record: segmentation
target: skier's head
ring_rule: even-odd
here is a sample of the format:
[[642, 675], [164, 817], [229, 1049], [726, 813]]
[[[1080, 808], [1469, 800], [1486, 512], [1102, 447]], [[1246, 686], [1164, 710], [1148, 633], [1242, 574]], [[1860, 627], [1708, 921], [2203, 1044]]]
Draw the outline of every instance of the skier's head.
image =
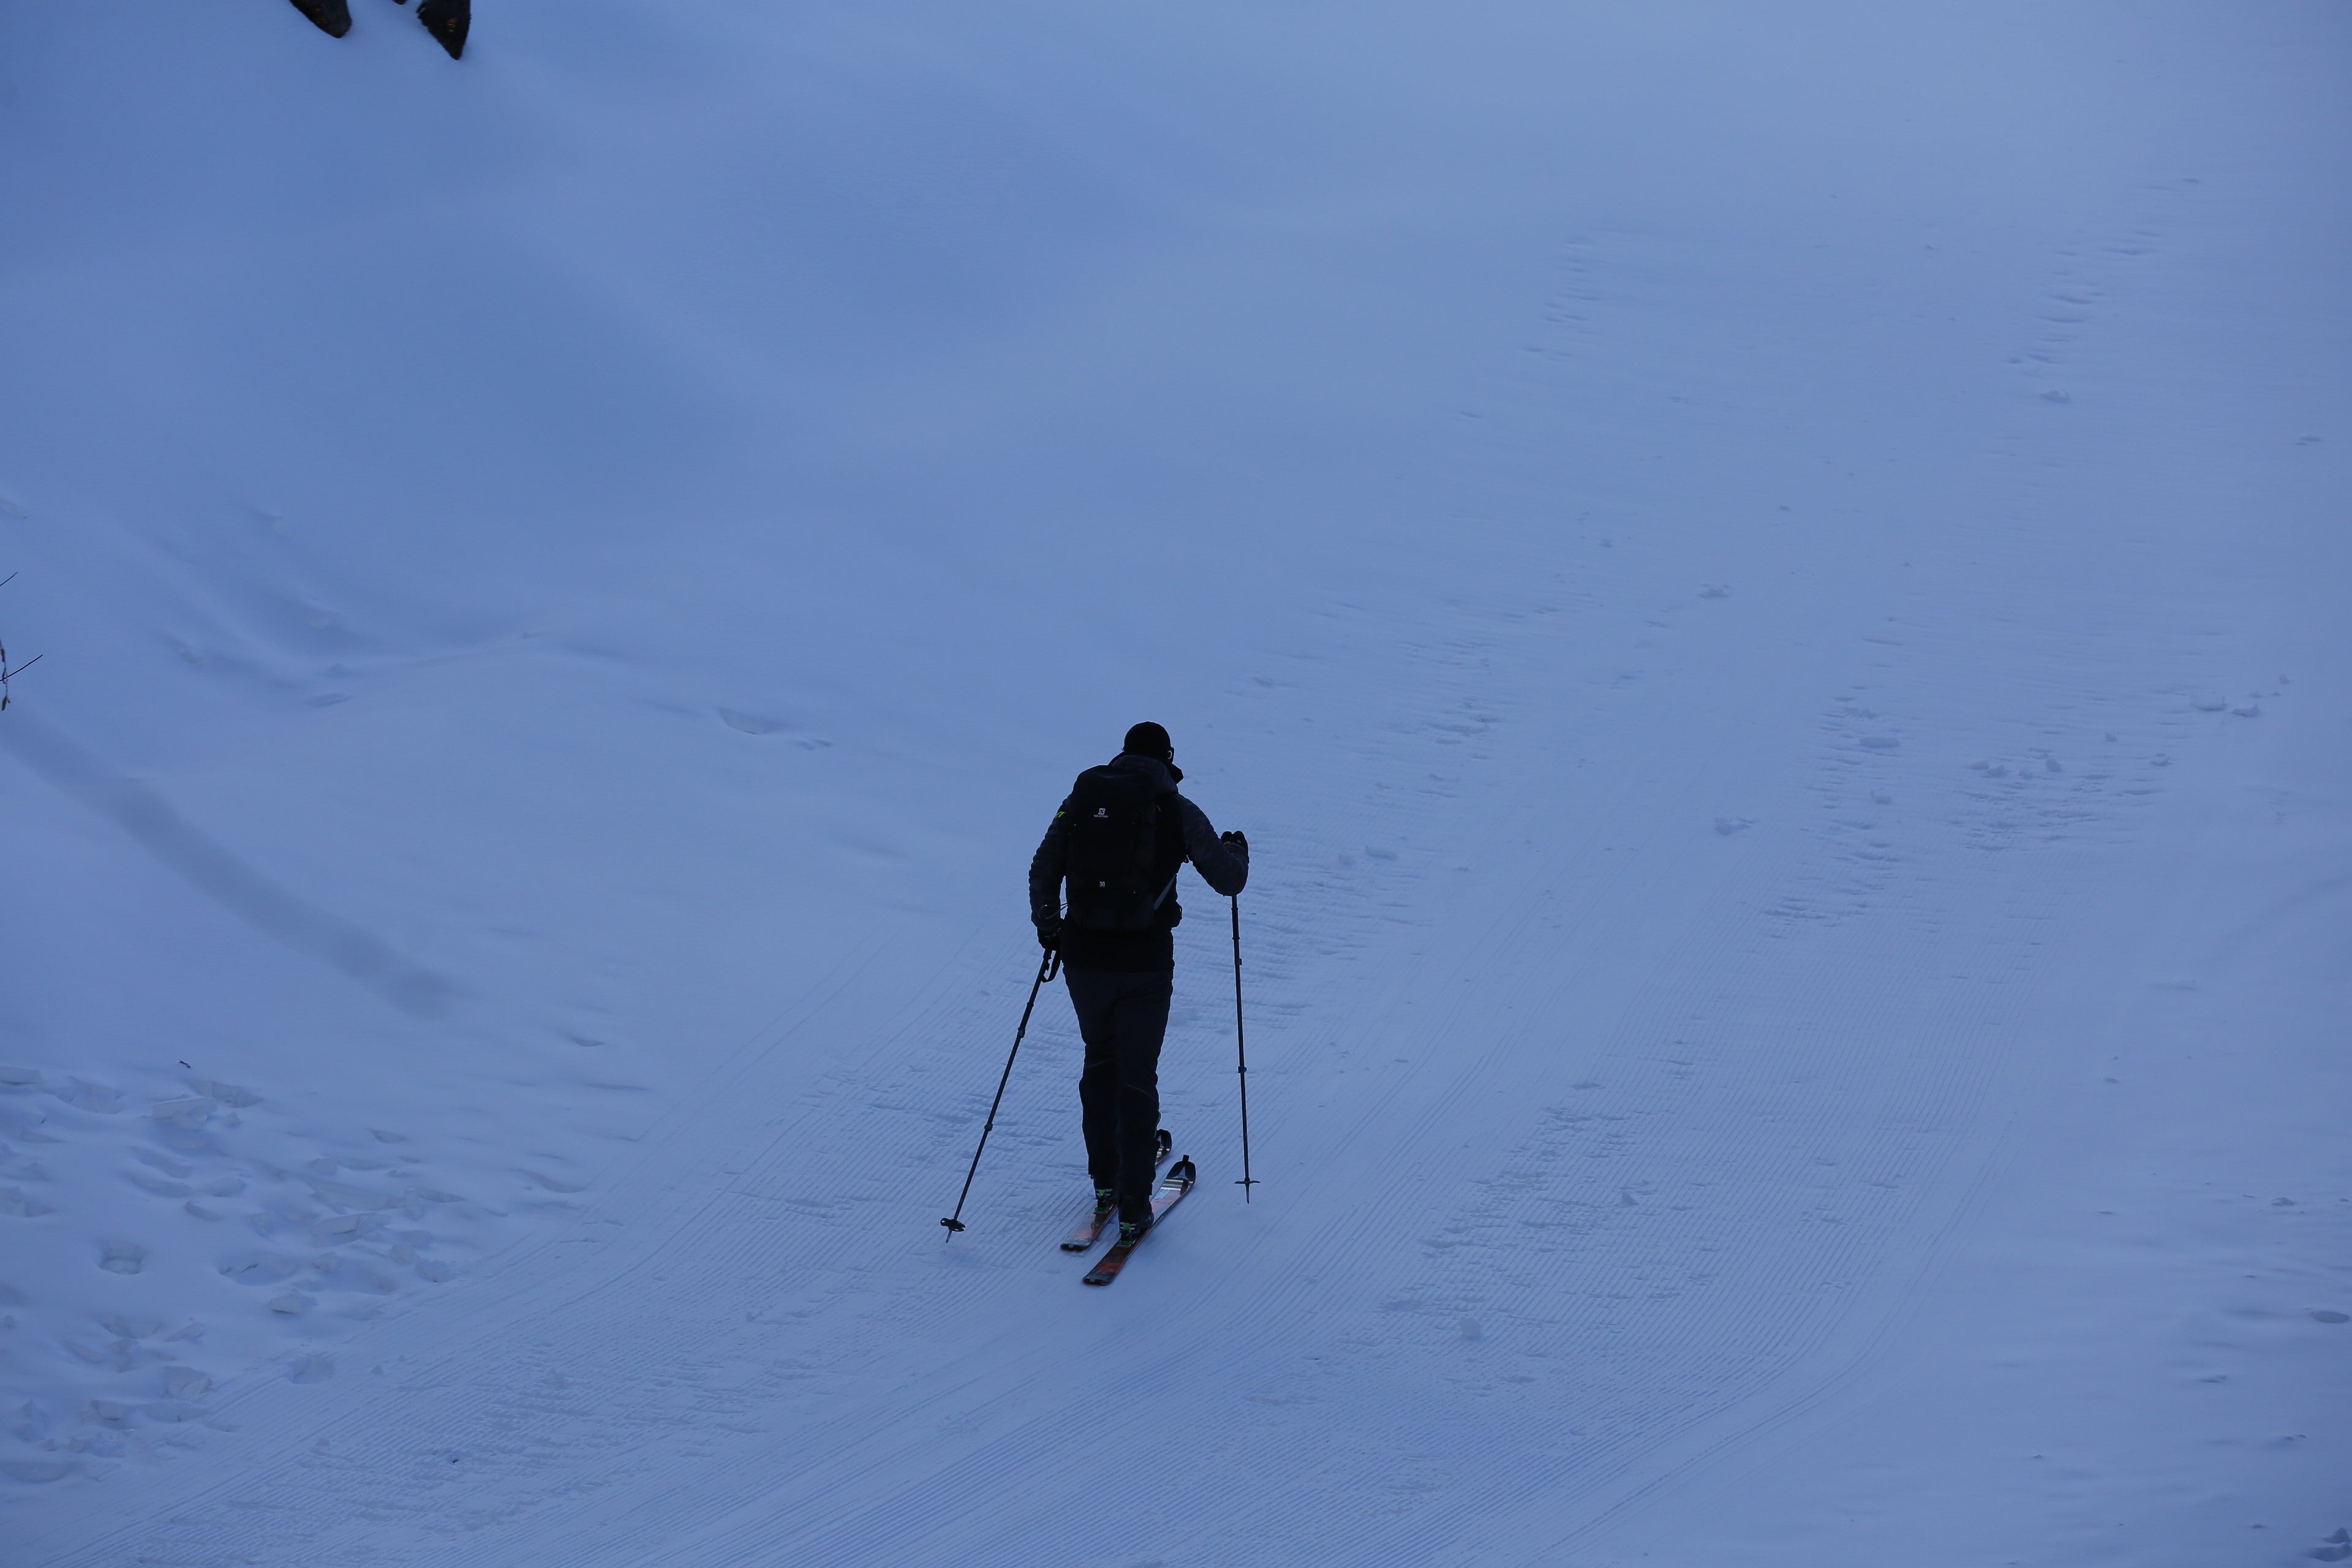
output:
[[1166, 730], [1156, 722], [1145, 721], [1132, 726], [1126, 733], [1122, 748], [1124, 753], [1145, 756], [1163, 762], [1172, 762], [1172, 742]]

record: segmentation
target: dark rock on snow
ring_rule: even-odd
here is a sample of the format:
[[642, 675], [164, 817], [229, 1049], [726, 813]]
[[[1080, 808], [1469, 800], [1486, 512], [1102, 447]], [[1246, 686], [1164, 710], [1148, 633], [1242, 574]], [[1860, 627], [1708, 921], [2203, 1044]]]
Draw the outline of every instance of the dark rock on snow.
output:
[[[461, 58], [470, 26], [470, 0], [422, 0], [417, 12], [418, 19], [454, 59]], [[342, 37], [352, 29], [352, 22], [347, 0], [290, 0], [295, 8], [323, 31], [335, 37]], [[396, 0], [404, 6], [407, 0]]]
[[292, 0], [295, 8], [320, 28], [332, 37], [340, 38], [349, 32], [352, 25], [347, 0]]
[[418, 8], [418, 18], [454, 59], [461, 57], [470, 24], [470, 0], [423, 0]]

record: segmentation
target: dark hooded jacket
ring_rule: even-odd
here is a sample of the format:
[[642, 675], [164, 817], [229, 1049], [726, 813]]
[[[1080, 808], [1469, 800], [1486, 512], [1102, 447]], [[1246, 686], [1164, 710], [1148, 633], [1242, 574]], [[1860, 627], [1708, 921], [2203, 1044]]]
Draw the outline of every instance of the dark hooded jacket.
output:
[[[1158, 792], [1156, 879], [1171, 883], [1188, 859], [1216, 893], [1229, 897], [1243, 890], [1249, 873], [1246, 854], [1222, 842], [1203, 813], [1176, 790], [1181, 773], [1160, 758], [1123, 752], [1108, 765], [1151, 778]], [[1139, 932], [1103, 931], [1062, 925], [1058, 945], [1066, 969], [1091, 972], [1173, 972], [1172, 929], [1181, 921], [1181, 905], [1172, 890], [1160, 906], [1157, 928]], [[1061, 921], [1063, 884], [1067, 864], [1066, 816], [1070, 802], [1066, 796], [1034, 856], [1028, 877], [1032, 921], [1042, 929]]]

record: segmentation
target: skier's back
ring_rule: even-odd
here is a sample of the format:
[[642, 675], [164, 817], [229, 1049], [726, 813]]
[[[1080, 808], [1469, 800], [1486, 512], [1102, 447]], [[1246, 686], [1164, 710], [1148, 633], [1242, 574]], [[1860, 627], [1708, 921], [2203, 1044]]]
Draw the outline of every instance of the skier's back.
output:
[[1148, 721], [1129, 730], [1119, 756], [1080, 775], [1033, 857], [1029, 880], [1031, 913], [1043, 947], [1058, 951], [1086, 1048], [1080, 1085], [1083, 1131], [1098, 1208], [1117, 1207], [1123, 1235], [1130, 1237], [1150, 1224], [1159, 1122], [1157, 1065], [1172, 995], [1173, 930], [1182, 917], [1175, 882], [1188, 859], [1217, 894], [1237, 895], [1248, 879], [1248, 844], [1237, 831], [1219, 837], [1202, 810], [1176, 791], [1181, 778], [1166, 730]]

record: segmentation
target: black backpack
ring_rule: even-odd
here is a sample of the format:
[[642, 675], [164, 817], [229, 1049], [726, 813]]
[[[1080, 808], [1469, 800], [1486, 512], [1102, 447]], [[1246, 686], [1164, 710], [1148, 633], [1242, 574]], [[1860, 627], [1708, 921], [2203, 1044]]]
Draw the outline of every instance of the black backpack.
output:
[[1159, 796], [1152, 778], [1104, 765], [1079, 774], [1064, 810], [1068, 922], [1085, 929], [1137, 933], [1153, 929], [1182, 862], [1181, 847], [1174, 868], [1160, 874]]

